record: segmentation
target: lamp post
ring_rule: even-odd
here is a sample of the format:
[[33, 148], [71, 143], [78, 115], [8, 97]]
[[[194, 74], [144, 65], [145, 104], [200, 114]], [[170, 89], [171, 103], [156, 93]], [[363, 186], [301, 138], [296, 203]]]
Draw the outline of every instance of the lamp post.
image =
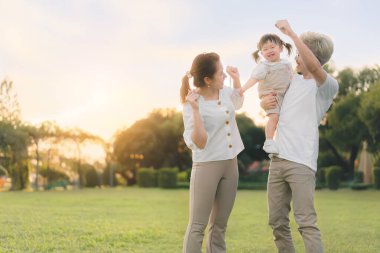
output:
[[133, 164], [135, 168], [139, 168], [140, 166], [140, 162], [144, 159], [144, 155], [142, 154], [130, 154], [130, 159], [133, 160]]

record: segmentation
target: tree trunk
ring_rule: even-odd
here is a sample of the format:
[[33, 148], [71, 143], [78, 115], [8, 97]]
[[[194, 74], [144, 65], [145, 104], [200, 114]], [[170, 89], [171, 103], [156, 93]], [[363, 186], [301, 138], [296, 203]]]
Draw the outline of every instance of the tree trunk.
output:
[[39, 161], [40, 160], [39, 153], [39, 148], [38, 141], [35, 141], [36, 147], [36, 174], [35, 183], [36, 191], [40, 190], [39, 189]]
[[350, 180], [353, 180], [354, 178], [355, 161], [359, 151], [359, 146], [355, 146], [351, 148], [351, 151], [349, 161], [349, 171], [348, 175]]
[[347, 160], [346, 160], [338, 153], [337, 149], [333, 146], [329, 140], [325, 139], [325, 141], [327, 145], [330, 149], [334, 155], [336, 157], [338, 161], [338, 165], [341, 166], [344, 171], [348, 173], [350, 170], [350, 166]]
[[12, 178], [11, 186], [11, 190], [13, 191], [26, 189], [29, 183], [29, 172], [27, 164], [27, 161], [23, 162], [18, 161], [12, 165], [11, 174], [11, 180]]

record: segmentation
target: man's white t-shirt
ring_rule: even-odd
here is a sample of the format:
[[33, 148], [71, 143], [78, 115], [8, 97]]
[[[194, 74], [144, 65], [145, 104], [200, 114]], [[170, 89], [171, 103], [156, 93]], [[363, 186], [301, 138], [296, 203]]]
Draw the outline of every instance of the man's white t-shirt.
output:
[[280, 113], [276, 136], [276, 142], [279, 149], [279, 153], [278, 157], [298, 163], [306, 165], [314, 171], [317, 171], [317, 162], [319, 146], [319, 134], [318, 127], [321, 120], [332, 103], [333, 99], [337, 93], [339, 88], [337, 82], [332, 76], [328, 75], [324, 83], [318, 87], [314, 79], [304, 79], [302, 75], [294, 75], [289, 88], [285, 95]]

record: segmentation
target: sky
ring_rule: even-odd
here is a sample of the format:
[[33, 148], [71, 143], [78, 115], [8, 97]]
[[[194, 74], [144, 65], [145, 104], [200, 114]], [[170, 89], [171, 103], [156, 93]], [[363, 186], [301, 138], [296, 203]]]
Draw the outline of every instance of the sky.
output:
[[[224, 66], [231, 65], [239, 68], [242, 84], [246, 81], [255, 65], [250, 53], [256, 50], [256, 44], [264, 33], [276, 33], [287, 42], [292, 42], [273, 26], [278, 19], [287, 19], [296, 33], [312, 31], [328, 34], [334, 40], [335, 50], [332, 59], [337, 70], [347, 67], [358, 69], [380, 63], [380, 14], [380, 2], [367, 0], [275, 1], [238, 0], [232, 1], [182, 0], [70, 0], [0, 0], [0, 80], [7, 78], [13, 81], [14, 89], [18, 96], [23, 120], [35, 124], [46, 120], [53, 121], [64, 127], [77, 127], [109, 140], [115, 132], [130, 126], [137, 120], [147, 117], [152, 110], [159, 108], [176, 108], [180, 111], [179, 92], [182, 77], [190, 67], [195, 55], [204, 52], [215, 52], [220, 55]], [[265, 122], [259, 104], [256, 87], [246, 93], [245, 104], [241, 110], [261, 125]], [[288, 58], [285, 52], [282, 58], [287, 58], [294, 64], [294, 55]], [[225, 84], [230, 85], [227, 77]]]

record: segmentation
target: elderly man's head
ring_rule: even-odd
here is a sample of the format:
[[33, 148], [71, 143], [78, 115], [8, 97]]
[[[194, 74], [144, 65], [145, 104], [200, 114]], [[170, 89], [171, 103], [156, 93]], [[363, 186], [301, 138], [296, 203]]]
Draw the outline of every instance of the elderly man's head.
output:
[[[318, 33], [312, 32], [306, 32], [302, 34], [301, 33], [300, 38], [313, 53], [319, 61], [321, 65], [323, 65], [327, 63], [330, 59], [333, 53], [334, 47], [333, 43], [330, 37], [326, 35]], [[296, 71], [300, 74], [304, 72], [304, 66], [301, 58], [300, 58], [297, 53], [296, 59], [297, 67], [296, 66]]]
[[317, 58], [321, 64], [322, 65], [323, 65], [329, 61], [333, 53], [334, 47], [333, 43], [331, 39], [331, 38], [326, 35], [313, 32], [306, 32], [300, 35], [300, 39], [304, 42]]

